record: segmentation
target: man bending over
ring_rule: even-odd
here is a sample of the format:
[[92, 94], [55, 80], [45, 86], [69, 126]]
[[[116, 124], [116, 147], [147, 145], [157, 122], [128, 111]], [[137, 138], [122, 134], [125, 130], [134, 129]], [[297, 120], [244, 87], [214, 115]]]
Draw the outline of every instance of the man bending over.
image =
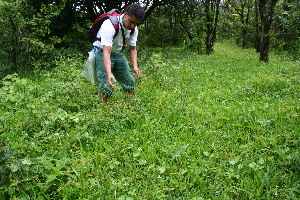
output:
[[129, 46], [130, 58], [135, 75], [138, 80], [141, 75], [141, 73], [137, 63], [137, 51], [136, 46], [138, 34], [138, 30], [137, 26], [141, 23], [145, 15], [143, 8], [138, 4], [133, 4], [126, 7], [124, 13], [117, 17], [120, 26], [118, 34], [115, 36], [116, 31], [110, 19], [105, 20], [101, 26], [97, 34], [97, 38], [101, 38], [94, 42], [96, 61], [96, 69], [99, 80], [99, 85], [100, 99], [107, 104], [116, 86], [114, 85], [117, 80], [122, 87], [127, 96], [130, 97], [134, 96], [135, 80], [129, 67], [128, 62], [122, 52], [125, 44]]

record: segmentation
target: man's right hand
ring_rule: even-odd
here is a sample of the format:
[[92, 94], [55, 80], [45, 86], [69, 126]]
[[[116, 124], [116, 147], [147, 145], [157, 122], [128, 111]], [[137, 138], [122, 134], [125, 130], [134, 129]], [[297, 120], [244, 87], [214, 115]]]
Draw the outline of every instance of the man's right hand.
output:
[[104, 46], [103, 49], [103, 54], [104, 66], [107, 74], [108, 80], [108, 84], [111, 88], [115, 88], [117, 87], [113, 84], [117, 81], [116, 80], [114, 76], [111, 71], [111, 61], [110, 57], [112, 49], [112, 47], [108, 46]]
[[116, 85], [113, 84], [116, 82], [115, 76], [114, 78], [113, 74], [109, 74], [111, 75], [108, 75], [108, 84], [111, 88], [115, 89], [113, 88], [116, 88]]

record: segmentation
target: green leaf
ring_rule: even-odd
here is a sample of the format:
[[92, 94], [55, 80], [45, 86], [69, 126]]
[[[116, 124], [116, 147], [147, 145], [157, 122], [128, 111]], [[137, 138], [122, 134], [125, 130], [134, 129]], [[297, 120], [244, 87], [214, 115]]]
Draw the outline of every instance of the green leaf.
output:
[[259, 164], [263, 165], [265, 162], [263, 158], [260, 158], [259, 160]]
[[33, 163], [28, 159], [26, 159], [22, 161], [22, 164], [27, 165], [31, 165]]
[[160, 166], [159, 168], [158, 166], [158, 169], [160, 173], [161, 174], [165, 172], [166, 168], [164, 166]]
[[133, 157], [135, 157], [135, 158], [140, 156], [140, 153], [138, 152], [134, 153], [133, 152]]
[[52, 181], [56, 179], [57, 175], [55, 174], [51, 174], [47, 176], [47, 180], [46, 183], [50, 183]]
[[146, 160], [142, 159], [139, 160], [139, 165], [145, 165], [147, 163]]
[[249, 164], [249, 167], [253, 169], [257, 166], [255, 162], [253, 162]]
[[238, 161], [238, 159], [233, 159], [228, 162], [232, 165], [235, 165]]
[[209, 152], [204, 152], [202, 153], [206, 156], [209, 156], [210, 155]]
[[18, 163], [12, 163], [10, 166], [10, 168], [12, 172], [16, 172], [21, 169], [20, 166], [20, 164]]

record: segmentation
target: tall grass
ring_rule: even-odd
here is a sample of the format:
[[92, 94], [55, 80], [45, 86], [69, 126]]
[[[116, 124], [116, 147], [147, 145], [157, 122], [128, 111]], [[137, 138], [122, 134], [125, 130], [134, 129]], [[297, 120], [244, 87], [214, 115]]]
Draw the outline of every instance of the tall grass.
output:
[[257, 54], [251, 49], [246, 50], [224, 43], [218, 43], [212, 56], [200, 55], [178, 49], [141, 49], [139, 59], [143, 77], [138, 82], [135, 101], [126, 101], [119, 85], [109, 106], [97, 104], [96, 86], [92, 86], [79, 77], [83, 63], [83, 59], [61, 59], [61, 67], [49, 72], [39, 72], [39, 79], [32, 78], [20, 78], [16, 75], [9, 76], [1, 82], [4, 86], [0, 89], [1, 106], [0, 111], [1, 150], [0, 154], [1, 192], [0, 197], [8, 199], [180, 199], [296, 199], [300, 196], [299, 155], [299, 83], [300, 73], [299, 62], [286, 61], [272, 54], [269, 63], [258, 62]]

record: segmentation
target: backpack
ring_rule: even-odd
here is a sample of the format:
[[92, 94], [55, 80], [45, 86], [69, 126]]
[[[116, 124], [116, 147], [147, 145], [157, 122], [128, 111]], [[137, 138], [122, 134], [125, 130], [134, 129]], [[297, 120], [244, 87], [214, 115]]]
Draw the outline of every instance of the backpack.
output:
[[[112, 9], [112, 10], [101, 15], [96, 19], [90, 28], [88, 35], [88, 38], [91, 43], [93, 43], [97, 40], [101, 41], [100, 40], [100, 38], [97, 38], [97, 34], [101, 27], [101, 26], [105, 20], [110, 19], [111, 22], [115, 29], [115, 34], [113, 38], [114, 38], [118, 35], [120, 27], [120, 24], [117, 18], [117, 16], [119, 16], [121, 15], [120, 11], [116, 9]], [[122, 31], [124, 45], [125, 43], [125, 39], [124, 34], [122, 29]], [[134, 30], [132, 30], [130, 34], [131, 35], [133, 34]], [[126, 46], [125, 44], [124, 46]]]

